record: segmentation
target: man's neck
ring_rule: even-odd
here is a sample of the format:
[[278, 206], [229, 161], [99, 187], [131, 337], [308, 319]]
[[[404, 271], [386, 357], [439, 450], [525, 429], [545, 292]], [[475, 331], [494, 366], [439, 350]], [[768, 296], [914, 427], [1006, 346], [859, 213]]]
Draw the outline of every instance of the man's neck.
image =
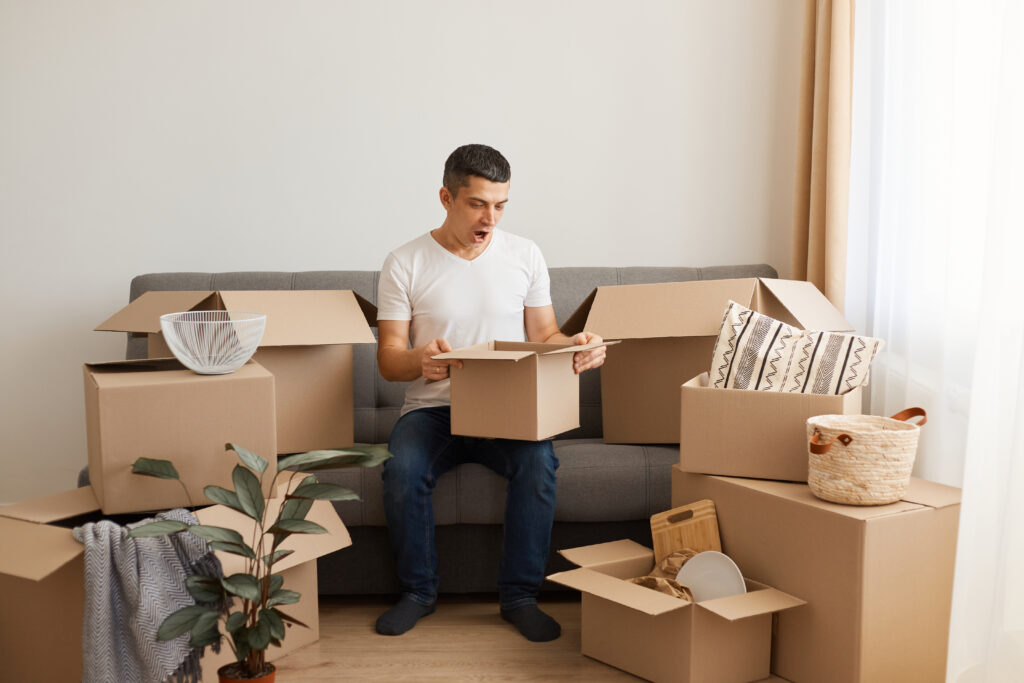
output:
[[462, 244], [452, 232], [446, 229], [446, 227], [443, 223], [442, 226], [431, 231], [430, 235], [438, 244], [454, 255], [465, 260], [470, 261], [474, 260], [482, 254], [487, 248], [493, 238], [493, 231], [489, 234], [486, 239], [482, 244]]

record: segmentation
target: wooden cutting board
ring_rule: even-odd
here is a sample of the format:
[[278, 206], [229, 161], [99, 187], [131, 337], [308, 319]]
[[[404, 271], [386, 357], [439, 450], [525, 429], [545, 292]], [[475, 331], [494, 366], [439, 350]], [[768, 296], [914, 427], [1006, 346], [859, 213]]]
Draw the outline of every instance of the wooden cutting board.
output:
[[688, 548], [698, 552], [713, 550], [721, 552], [721, 545], [717, 517], [713, 500], [703, 500], [694, 503], [672, 509], [651, 517], [651, 529], [656, 562], [660, 562], [665, 557], [676, 551]]

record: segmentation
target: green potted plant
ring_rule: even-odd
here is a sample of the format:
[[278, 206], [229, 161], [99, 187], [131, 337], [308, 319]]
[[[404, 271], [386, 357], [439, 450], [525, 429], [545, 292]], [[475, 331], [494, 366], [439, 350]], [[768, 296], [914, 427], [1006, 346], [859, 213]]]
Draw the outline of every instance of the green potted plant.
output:
[[[266, 659], [266, 649], [271, 645], [280, 645], [288, 624], [306, 626], [279, 608], [299, 602], [299, 593], [284, 589], [282, 576], [273, 572], [275, 563], [293, 551], [279, 547], [291, 534], [317, 534], [327, 532], [323, 527], [304, 518], [315, 500], [358, 500], [356, 493], [340, 485], [318, 481], [315, 475], [304, 475], [294, 488], [292, 484], [297, 477], [311, 471], [347, 467], [374, 467], [392, 456], [385, 448], [376, 446], [312, 451], [280, 458], [270, 486], [278, 487], [278, 477], [289, 476], [286, 492], [278, 513], [271, 520], [263, 491], [263, 481], [268, 465], [267, 460], [235, 444], [226, 444], [226, 450], [234, 451], [242, 462], [232, 472], [233, 490], [211, 485], [204, 487], [204, 493], [209, 499], [245, 514], [256, 522], [256, 530], [250, 543], [235, 529], [204, 525], [191, 525], [171, 520], [158, 521], [133, 528], [128, 535], [135, 537], [163, 536], [178, 533], [189, 533], [208, 541], [212, 549], [243, 556], [246, 560], [246, 572], [224, 577], [194, 575], [185, 579], [186, 588], [199, 604], [183, 608], [169, 615], [158, 629], [157, 640], [170, 640], [188, 632], [191, 647], [204, 648], [226, 639], [237, 660], [217, 670], [221, 681], [246, 680], [273, 683], [275, 668]], [[132, 471], [137, 474], [181, 481], [171, 461], [140, 458], [133, 465]], [[240, 607], [235, 607], [234, 598], [241, 599]], [[228, 605], [221, 608], [210, 605]]]

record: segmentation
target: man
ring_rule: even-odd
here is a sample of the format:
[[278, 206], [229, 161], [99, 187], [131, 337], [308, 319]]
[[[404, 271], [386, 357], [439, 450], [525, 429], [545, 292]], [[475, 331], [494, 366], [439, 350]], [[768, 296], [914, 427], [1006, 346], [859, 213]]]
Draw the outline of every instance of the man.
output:
[[[432, 495], [438, 477], [462, 462], [480, 462], [509, 480], [499, 584], [500, 614], [531, 641], [550, 641], [560, 636], [560, 625], [537, 607], [537, 594], [544, 577], [555, 505], [555, 471], [558, 465], [550, 441], [533, 442], [453, 436], [450, 427], [449, 363], [431, 357], [456, 348], [492, 340], [575, 343], [579, 345], [602, 340], [587, 331], [570, 339], [559, 332], [551, 303], [548, 272], [542, 254], [532, 241], [496, 230], [508, 199], [510, 172], [508, 161], [496, 150], [484, 145], [465, 145], [455, 150], [446, 161], [440, 199], [447, 215], [441, 226], [390, 253], [382, 268], [378, 300], [378, 363], [382, 376], [389, 381], [411, 381], [401, 415], [391, 433], [389, 449], [394, 455], [383, 468], [385, 510], [402, 595], [398, 603], [378, 618], [376, 630], [385, 636], [402, 634], [435, 609], [438, 587]], [[602, 365], [606, 351], [601, 347], [573, 354], [576, 373]]]

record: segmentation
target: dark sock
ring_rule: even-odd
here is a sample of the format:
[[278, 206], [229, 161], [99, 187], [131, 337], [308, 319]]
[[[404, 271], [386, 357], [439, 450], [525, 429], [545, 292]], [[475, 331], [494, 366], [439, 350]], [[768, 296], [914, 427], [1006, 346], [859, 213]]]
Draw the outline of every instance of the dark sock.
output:
[[537, 605], [533, 603], [509, 610], [501, 609], [501, 617], [516, 626], [520, 633], [529, 640], [535, 642], [544, 642], [556, 639], [561, 635], [561, 628], [557, 621], [540, 610]]
[[435, 605], [425, 606], [415, 601], [408, 595], [403, 595], [397, 604], [380, 616], [376, 622], [376, 631], [383, 635], [400, 635], [411, 629], [419, 619], [435, 612]]

